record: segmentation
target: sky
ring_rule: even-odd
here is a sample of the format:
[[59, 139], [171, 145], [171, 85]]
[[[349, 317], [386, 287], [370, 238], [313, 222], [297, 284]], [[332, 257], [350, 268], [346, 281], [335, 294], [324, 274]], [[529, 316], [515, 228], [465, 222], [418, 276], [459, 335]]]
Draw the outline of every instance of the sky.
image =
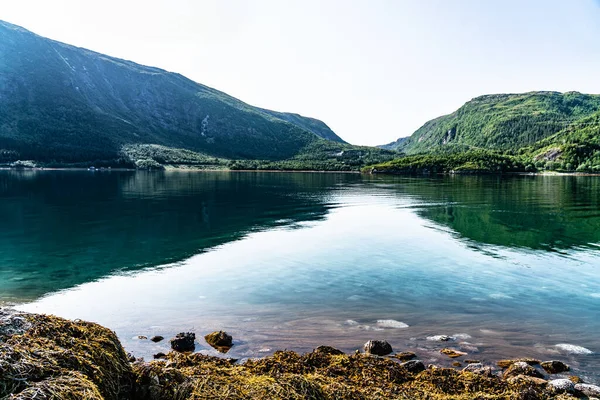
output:
[[250, 104], [279, 111], [289, 111], [324, 120], [340, 137], [353, 144], [380, 145], [409, 135], [430, 119], [452, 112], [474, 97], [484, 94], [546, 90], [600, 93], [600, 0], [224, 0], [0, 0], [0, 19], [26, 28], [43, 36], [117, 57], [183, 74], [193, 80], [225, 92]]

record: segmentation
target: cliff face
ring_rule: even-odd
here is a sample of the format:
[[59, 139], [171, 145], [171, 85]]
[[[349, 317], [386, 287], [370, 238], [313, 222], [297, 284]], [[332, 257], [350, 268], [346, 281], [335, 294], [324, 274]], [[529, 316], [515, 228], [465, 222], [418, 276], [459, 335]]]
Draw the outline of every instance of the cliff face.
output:
[[280, 113], [253, 107], [224, 93], [192, 81], [178, 74], [137, 64], [43, 38], [19, 27], [0, 21], [0, 153], [13, 158], [72, 162], [119, 158], [122, 145], [141, 144], [155, 144], [218, 156], [234, 158], [281, 159], [295, 155], [306, 145], [322, 139], [344, 142], [322, 122], [294, 114]]

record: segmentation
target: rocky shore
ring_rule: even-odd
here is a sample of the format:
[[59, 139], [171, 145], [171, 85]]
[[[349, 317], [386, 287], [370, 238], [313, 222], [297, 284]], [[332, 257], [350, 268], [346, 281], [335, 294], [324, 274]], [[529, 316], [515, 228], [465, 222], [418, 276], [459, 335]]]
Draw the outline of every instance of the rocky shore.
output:
[[[271, 356], [240, 363], [236, 360], [203, 355], [192, 351], [195, 338], [194, 333], [180, 333], [171, 340], [172, 352], [157, 355], [157, 360], [143, 361], [126, 353], [114, 332], [97, 324], [78, 320], [70, 321], [51, 316], [23, 313], [0, 309], [0, 399], [105, 399], [109, 400], [142, 399], [429, 399], [505, 399], [526, 400], [547, 399], [600, 398], [600, 387], [583, 382], [577, 377], [569, 374], [569, 366], [558, 360], [543, 361], [530, 359], [501, 360], [490, 366], [474, 360], [463, 360], [467, 364], [457, 369], [426, 365], [418, 359], [418, 355], [410, 352], [394, 352], [391, 345], [384, 341], [372, 340], [364, 345], [364, 351], [349, 355], [331, 347], [321, 346], [303, 356], [291, 351], [278, 351]], [[210, 344], [225, 350], [236, 342], [224, 332], [216, 332], [205, 337]], [[449, 348], [443, 348], [442, 353], [449, 357], [462, 357]], [[163, 337], [152, 337], [152, 341], [160, 341]]]

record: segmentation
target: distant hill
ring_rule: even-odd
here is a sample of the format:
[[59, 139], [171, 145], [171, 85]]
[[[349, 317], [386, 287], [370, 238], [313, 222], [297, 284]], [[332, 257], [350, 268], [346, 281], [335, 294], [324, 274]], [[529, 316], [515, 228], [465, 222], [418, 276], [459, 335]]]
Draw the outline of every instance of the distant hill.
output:
[[455, 151], [463, 151], [471, 149], [504, 150], [513, 150], [532, 145], [541, 140], [549, 137], [571, 126], [576, 126], [579, 122], [600, 110], [600, 95], [589, 95], [576, 92], [561, 93], [555, 92], [532, 92], [521, 94], [501, 94], [480, 96], [468, 102], [451, 114], [437, 118], [427, 122], [407, 139], [402, 139], [386, 147], [409, 154]]
[[470, 101], [453, 113], [428, 121], [411, 136], [381, 147], [401, 152], [404, 156], [392, 161], [369, 166], [364, 171], [376, 171], [380, 173], [430, 173], [449, 172], [474, 173], [529, 172], [546, 170], [588, 172], [600, 173], [600, 95], [592, 95], [575, 92], [562, 93], [554, 92], [531, 92], [522, 94], [502, 94], [481, 96]]
[[303, 149], [325, 140], [343, 144], [343, 140], [321, 121], [292, 114], [271, 111], [251, 106], [222, 92], [192, 81], [181, 75], [119, 59], [44, 38], [15, 25], [0, 21], [0, 162], [19, 160], [64, 163], [88, 162], [102, 160], [109, 162], [131, 162], [129, 149], [155, 152], [159, 149], [174, 149], [230, 159], [284, 160], [302, 153]]

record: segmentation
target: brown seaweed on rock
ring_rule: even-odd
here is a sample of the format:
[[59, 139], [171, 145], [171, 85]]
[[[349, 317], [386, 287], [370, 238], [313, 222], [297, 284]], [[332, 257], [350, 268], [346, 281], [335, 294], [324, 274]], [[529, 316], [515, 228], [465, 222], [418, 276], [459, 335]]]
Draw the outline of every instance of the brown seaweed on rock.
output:
[[[316, 400], [353, 399], [502, 400], [522, 400], [571, 399], [570, 395], [553, 393], [544, 380], [520, 375], [514, 379], [506, 380], [492, 373], [490, 368], [472, 368], [486, 373], [478, 373], [430, 366], [427, 370], [418, 359], [403, 365], [391, 359], [361, 354], [347, 355], [336, 349], [325, 346], [303, 355], [288, 351], [279, 351], [268, 357], [238, 363], [234, 360], [208, 356], [200, 354], [171, 352], [162, 359], [148, 362], [136, 361], [130, 364], [126, 354], [113, 332], [96, 324], [79, 321], [69, 321], [54, 317], [13, 312], [8, 318], [5, 311], [0, 310], [0, 399], [114, 400], [255, 399], [311, 399]], [[410, 368], [409, 363], [419, 363], [422, 368]]]
[[[3, 310], [1, 315], [3, 319], [0, 331], [0, 398], [35, 399], [99, 399], [116, 400], [129, 398], [132, 386], [132, 371], [125, 352], [115, 333], [97, 324], [81, 321], [71, 321], [51, 316], [21, 313]], [[21, 321], [22, 329], [8, 329], [17, 320]]]

